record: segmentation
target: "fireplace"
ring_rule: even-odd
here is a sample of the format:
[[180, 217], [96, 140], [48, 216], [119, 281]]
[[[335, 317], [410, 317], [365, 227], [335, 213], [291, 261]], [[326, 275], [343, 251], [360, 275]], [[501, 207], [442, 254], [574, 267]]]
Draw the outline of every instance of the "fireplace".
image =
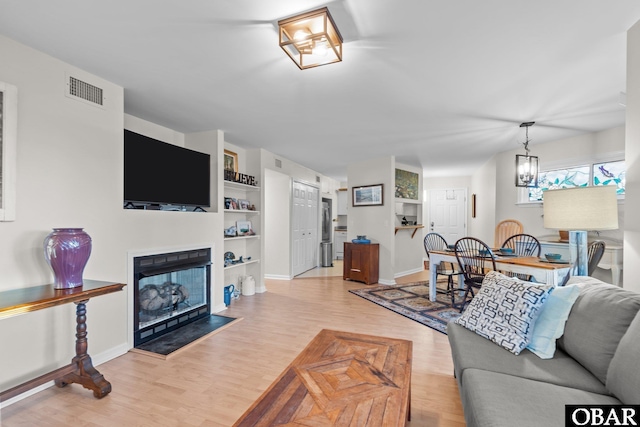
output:
[[207, 248], [136, 257], [133, 259], [134, 275], [134, 323], [134, 347], [182, 327], [198, 319], [211, 315], [211, 249]]

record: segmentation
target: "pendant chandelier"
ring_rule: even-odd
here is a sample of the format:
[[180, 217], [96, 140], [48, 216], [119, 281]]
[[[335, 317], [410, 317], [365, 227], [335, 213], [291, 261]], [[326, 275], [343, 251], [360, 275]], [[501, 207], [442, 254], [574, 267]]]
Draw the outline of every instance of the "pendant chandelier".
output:
[[528, 130], [530, 126], [534, 125], [535, 122], [525, 122], [520, 124], [520, 127], [525, 127], [526, 133], [526, 141], [523, 143], [526, 153], [525, 155], [516, 155], [516, 164], [515, 183], [516, 187], [525, 187], [534, 188], [538, 186], [538, 175], [539, 171], [538, 164], [538, 157], [529, 155], [529, 149], [528, 145], [530, 141], [528, 137]]

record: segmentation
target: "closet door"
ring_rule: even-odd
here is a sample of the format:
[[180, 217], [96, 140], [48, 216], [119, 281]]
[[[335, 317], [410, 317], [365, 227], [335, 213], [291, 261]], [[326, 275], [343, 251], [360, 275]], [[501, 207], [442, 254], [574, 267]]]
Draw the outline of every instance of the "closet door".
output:
[[318, 235], [319, 201], [318, 199], [319, 193], [318, 189], [303, 183], [294, 181], [293, 185], [292, 240], [292, 275], [296, 276], [318, 266], [318, 248], [319, 244]]

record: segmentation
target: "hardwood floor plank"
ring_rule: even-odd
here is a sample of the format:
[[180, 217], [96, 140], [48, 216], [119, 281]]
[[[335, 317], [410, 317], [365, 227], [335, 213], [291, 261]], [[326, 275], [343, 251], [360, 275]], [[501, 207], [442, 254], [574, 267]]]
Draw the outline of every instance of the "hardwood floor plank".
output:
[[[0, 419], [3, 427], [87, 425], [92, 426], [135, 426], [139, 425], [229, 427], [250, 407], [321, 329], [327, 329], [413, 340], [411, 421], [408, 426], [465, 426], [447, 336], [349, 293], [348, 290], [367, 286], [358, 282], [347, 282], [338, 277], [266, 281], [268, 292], [234, 299], [228, 309], [219, 314], [234, 317], [244, 317], [243, 321], [212, 336], [168, 360], [161, 360], [131, 352], [101, 365], [98, 369], [113, 386], [113, 391], [103, 399], [95, 399], [91, 393], [76, 384], [60, 389], [52, 387], [1, 410]], [[402, 283], [428, 279], [428, 274], [420, 273], [396, 280]], [[374, 416], [379, 404], [373, 403], [370, 416]], [[359, 408], [354, 408], [354, 414], [359, 414]]]

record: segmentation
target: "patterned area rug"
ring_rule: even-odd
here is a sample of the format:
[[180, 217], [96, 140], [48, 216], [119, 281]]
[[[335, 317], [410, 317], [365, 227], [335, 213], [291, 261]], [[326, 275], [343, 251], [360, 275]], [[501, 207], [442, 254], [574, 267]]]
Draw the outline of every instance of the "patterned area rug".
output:
[[[429, 301], [429, 283], [425, 281], [399, 285], [384, 285], [350, 290], [350, 292], [427, 326], [446, 335], [447, 322], [454, 320], [460, 316], [459, 309], [451, 308], [451, 300], [449, 295], [438, 293], [435, 302]], [[438, 283], [438, 288], [442, 284]]]

